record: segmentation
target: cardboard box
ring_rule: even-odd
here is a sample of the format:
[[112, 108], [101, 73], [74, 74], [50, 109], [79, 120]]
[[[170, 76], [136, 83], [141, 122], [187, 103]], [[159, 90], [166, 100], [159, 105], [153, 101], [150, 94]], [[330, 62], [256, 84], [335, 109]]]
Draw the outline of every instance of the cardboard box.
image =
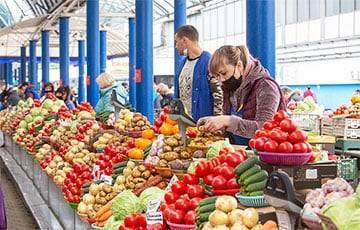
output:
[[274, 166], [263, 164], [261, 166], [270, 173], [273, 171], [277, 171], [280, 170], [285, 172], [289, 175], [293, 182], [294, 186], [296, 190], [305, 189], [309, 189], [320, 188], [322, 184], [326, 182], [328, 179], [332, 179], [337, 177], [337, 163], [327, 163], [325, 164], [308, 164], [300, 166]]

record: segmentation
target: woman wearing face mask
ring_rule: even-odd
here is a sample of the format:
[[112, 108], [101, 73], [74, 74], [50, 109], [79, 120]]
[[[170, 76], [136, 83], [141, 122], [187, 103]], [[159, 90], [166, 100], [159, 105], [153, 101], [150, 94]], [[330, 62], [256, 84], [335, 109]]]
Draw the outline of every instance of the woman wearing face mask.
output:
[[49, 82], [50, 83], [46, 83], [43, 88], [43, 95], [40, 100], [42, 101], [42, 102], [50, 97], [55, 97], [54, 92], [54, 86], [53, 84]]
[[223, 116], [206, 117], [200, 120], [197, 124], [204, 124], [205, 129], [209, 131], [226, 130], [232, 143], [240, 145], [248, 145], [249, 139], [253, 137], [255, 132], [265, 121], [270, 120], [277, 111], [285, 108], [281, 91], [278, 85], [270, 76], [267, 70], [262, 66], [260, 62], [251, 56], [246, 46], [223, 46], [214, 52], [209, 64], [209, 71], [211, 75], [218, 77], [222, 84], [223, 94]]
[[63, 100], [64, 101], [66, 106], [71, 110], [73, 110], [75, 109], [75, 105], [74, 104], [70, 99], [70, 88], [67, 86], [61, 86], [56, 92], [56, 96], [59, 100]]

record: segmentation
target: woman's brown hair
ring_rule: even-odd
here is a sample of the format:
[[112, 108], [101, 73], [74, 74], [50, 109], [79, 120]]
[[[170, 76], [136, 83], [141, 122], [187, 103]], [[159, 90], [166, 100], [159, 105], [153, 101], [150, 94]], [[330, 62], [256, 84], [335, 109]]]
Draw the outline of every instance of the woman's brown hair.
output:
[[209, 63], [209, 69], [210, 75], [216, 76], [218, 74], [219, 70], [220, 67], [226, 64], [229, 64], [235, 66], [237, 65], [239, 61], [243, 64], [244, 69], [245, 69], [251, 58], [248, 48], [244, 45], [236, 46], [226, 45], [217, 49], [212, 56]]

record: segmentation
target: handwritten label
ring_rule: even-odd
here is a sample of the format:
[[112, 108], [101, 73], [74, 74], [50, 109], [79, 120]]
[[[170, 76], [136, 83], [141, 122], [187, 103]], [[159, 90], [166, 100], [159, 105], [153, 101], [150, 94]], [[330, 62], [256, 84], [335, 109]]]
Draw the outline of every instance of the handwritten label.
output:
[[147, 213], [153, 213], [157, 212], [158, 208], [160, 207], [161, 201], [159, 200], [151, 200], [148, 202], [147, 209]]
[[172, 184], [173, 184], [178, 181], [179, 181], [179, 180], [176, 175], [173, 175], [173, 176], [170, 181], [166, 189], [165, 188], [165, 192], [171, 192], [171, 188]]
[[308, 179], [316, 179], [318, 178], [317, 169], [307, 169], [305, 174], [305, 178]]
[[100, 178], [100, 180], [105, 181], [103, 182], [109, 185], [112, 185], [112, 180], [113, 180], [111, 176], [109, 176], [102, 174]]
[[156, 212], [152, 213], [147, 213], [146, 215], [147, 225], [152, 225], [160, 223], [161, 224], [163, 223], [163, 219], [162, 212]]
[[276, 215], [279, 228], [279, 229], [286, 230], [291, 230], [291, 223], [290, 218], [287, 212], [285, 211], [280, 210], [276, 210]]
[[99, 173], [100, 169], [99, 165], [95, 165], [92, 170], [92, 175], [94, 180], [98, 180], [100, 179], [100, 175]]

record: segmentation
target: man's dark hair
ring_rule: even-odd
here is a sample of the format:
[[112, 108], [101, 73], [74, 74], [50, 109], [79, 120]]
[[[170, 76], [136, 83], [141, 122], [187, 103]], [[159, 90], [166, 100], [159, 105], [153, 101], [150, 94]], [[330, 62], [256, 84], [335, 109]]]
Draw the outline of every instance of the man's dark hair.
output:
[[61, 93], [62, 95], [66, 94], [68, 99], [69, 95], [70, 95], [70, 88], [67, 86], [62, 86], [58, 88], [56, 92], [57, 93]]
[[21, 83], [18, 88], [28, 87], [29, 85], [29, 83], [27, 82], [23, 82], [25, 83]]
[[51, 91], [54, 92], [54, 85], [51, 83], [49, 82], [44, 85], [44, 89], [48, 87], [51, 87]]
[[197, 30], [194, 26], [190, 25], [184, 25], [179, 28], [176, 33], [176, 36], [180, 38], [187, 37], [189, 40], [194, 41], [199, 41], [199, 34]]

